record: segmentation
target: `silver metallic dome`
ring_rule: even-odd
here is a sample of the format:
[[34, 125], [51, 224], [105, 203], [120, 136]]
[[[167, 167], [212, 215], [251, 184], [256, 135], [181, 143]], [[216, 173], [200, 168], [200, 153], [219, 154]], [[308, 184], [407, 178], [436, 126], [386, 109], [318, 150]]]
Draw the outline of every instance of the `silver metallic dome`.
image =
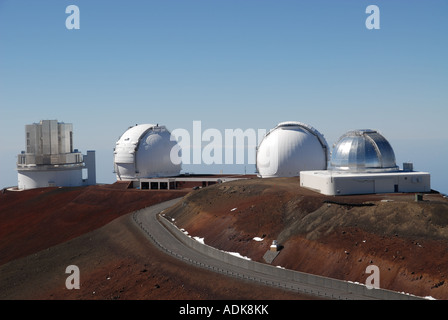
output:
[[359, 172], [378, 172], [397, 171], [398, 167], [396, 163], [394, 151], [389, 143], [381, 134], [374, 130], [366, 129], [350, 131], [343, 135], [334, 146], [332, 151], [330, 165], [333, 170], [337, 170]]

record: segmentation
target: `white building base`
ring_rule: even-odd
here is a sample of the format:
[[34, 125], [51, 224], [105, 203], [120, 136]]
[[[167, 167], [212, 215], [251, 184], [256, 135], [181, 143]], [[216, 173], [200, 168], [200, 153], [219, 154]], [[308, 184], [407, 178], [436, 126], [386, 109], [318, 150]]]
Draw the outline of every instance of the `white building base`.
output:
[[392, 193], [397, 192], [401, 193], [412, 192], [431, 192], [430, 181], [430, 174], [426, 172], [402, 171], [378, 173], [352, 173], [340, 171], [322, 170], [316, 171], [300, 171], [300, 186], [313, 190], [322, 194], [335, 196], [336, 195], [371, 194], [380, 193]]
[[75, 169], [55, 170], [45, 170], [41, 171], [37, 170], [18, 170], [18, 189], [26, 190], [29, 189], [45, 187], [63, 187], [74, 187], [83, 185], [82, 172], [82, 168], [80, 167]]

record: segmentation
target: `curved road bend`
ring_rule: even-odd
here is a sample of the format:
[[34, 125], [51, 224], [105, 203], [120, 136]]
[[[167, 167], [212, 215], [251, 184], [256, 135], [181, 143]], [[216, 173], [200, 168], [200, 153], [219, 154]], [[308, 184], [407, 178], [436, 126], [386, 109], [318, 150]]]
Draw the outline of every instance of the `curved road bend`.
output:
[[364, 300], [373, 298], [365, 296], [330, 288], [326, 288], [302, 283], [288, 279], [284, 279], [267, 274], [254, 271], [230, 264], [203, 254], [185, 245], [164, 227], [157, 218], [158, 214], [165, 209], [170, 207], [176, 203], [180, 199], [174, 199], [134, 212], [132, 216], [134, 221], [142, 230], [149, 239], [158, 247], [164, 251], [188, 263], [230, 276], [242, 279], [254, 281], [258, 283], [285, 289], [295, 291], [301, 294], [316, 296], [329, 299], [347, 299]]

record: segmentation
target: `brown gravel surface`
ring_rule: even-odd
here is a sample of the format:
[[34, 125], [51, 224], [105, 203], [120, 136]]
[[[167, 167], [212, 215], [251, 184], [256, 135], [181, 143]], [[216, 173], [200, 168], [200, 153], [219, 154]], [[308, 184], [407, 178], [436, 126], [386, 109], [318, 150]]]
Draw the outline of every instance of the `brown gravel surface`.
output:
[[[159, 251], [146, 240], [131, 220], [130, 212], [166, 200], [185, 196], [180, 202], [165, 212], [178, 226], [186, 229], [190, 235], [204, 238], [206, 243], [223, 250], [235, 252], [261, 262], [273, 239], [280, 241], [282, 249], [272, 264], [320, 275], [364, 283], [366, 278], [365, 269], [371, 263], [380, 268], [380, 287], [440, 299], [448, 299], [448, 264], [448, 201], [437, 193], [426, 194], [422, 202], [414, 202], [415, 195], [409, 194], [327, 197], [302, 188], [296, 178], [268, 179], [255, 178], [210, 186], [190, 193], [186, 190], [170, 191], [133, 190], [122, 184], [73, 188], [45, 188], [18, 192], [10, 191], [0, 194], [0, 299], [150, 299], [154, 300], [179, 299], [209, 300], [216, 299], [312, 299], [298, 294], [227, 277], [186, 264]], [[81, 273], [81, 290], [67, 290], [65, 286], [65, 267], [77, 264]], [[264, 241], [255, 241], [253, 237], [261, 237]]]
[[[150, 243], [132, 221], [129, 212], [152, 204], [184, 195], [188, 191], [146, 191], [123, 189], [116, 186], [97, 186], [80, 188], [48, 188], [17, 192], [7, 192], [0, 196], [1, 245], [0, 286], [0, 299], [65, 300], [85, 299], [156, 300], [202, 300], [269, 299], [298, 300], [315, 298], [231, 278], [186, 264], [162, 252]], [[79, 266], [81, 289], [69, 290], [64, 286], [68, 275], [64, 272], [69, 265]]]
[[[204, 238], [205, 243], [226, 251], [237, 252], [254, 260], [264, 262], [263, 257], [273, 240], [278, 240], [283, 248], [272, 264], [301, 271], [365, 284], [368, 274], [364, 273], [368, 265], [373, 264], [379, 267], [381, 288], [441, 299], [448, 299], [448, 200], [436, 192], [425, 194], [422, 201], [415, 202], [415, 194], [395, 194], [328, 197], [300, 187], [297, 178], [279, 178], [275, 179], [254, 179], [217, 185], [193, 192], [165, 213], [174, 219], [179, 228], [183, 228], [192, 236]], [[261, 237], [263, 241], [255, 241], [253, 237]]]

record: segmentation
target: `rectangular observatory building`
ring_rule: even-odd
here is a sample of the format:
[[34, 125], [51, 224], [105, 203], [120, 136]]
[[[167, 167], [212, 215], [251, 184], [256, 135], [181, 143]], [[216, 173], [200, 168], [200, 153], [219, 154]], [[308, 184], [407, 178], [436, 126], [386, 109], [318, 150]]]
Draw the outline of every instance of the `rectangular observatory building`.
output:
[[426, 172], [403, 171], [374, 173], [356, 173], [327, 170], [319, 170], [317, 171], [304, 171], [300, 172], [300, 185], [304, 187], [326, 195], [345, 195], [364, 194], [406, 192], [431, 192], [430, 181], [430, 174]]

